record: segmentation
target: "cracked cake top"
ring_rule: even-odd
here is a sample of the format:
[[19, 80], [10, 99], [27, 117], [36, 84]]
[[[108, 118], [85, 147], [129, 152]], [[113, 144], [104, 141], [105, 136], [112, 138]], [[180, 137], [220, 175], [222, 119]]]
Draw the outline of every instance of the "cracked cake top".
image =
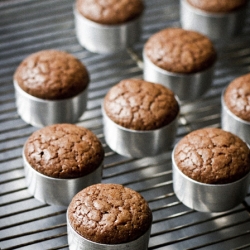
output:
[[246, 74], [237, 78], [230, 83], [226, 89], [224, 95], [224, 101], [229, 110], [238, 117], [246, 121], [250, 122], [250, 74]]
[[109, 118], [116, 123], [128, 129], [141, 130], [150, 130], [162, 127], [172, 122], [177, 116], [179, 112], [179, 105], [172, 91], [162, 85], [149, 82], [139, 79], [131, 79], [133, 78], [123, 80], [111, 88], [104, 99], [104, 110]]
[[32, 54], [23, 60], [15, 71], [14, 80], [25, 92], [35, 97], [47, 100], [57, 100], [70, 98], [79, 94], [86, 89], [89, 83], [89, 75], [87, 69], [79, 60], [69, 53], [57, 50], [44, 50]]
[[92, 21], [102, 24], [112, 25], [117, 24], [121, 24], [132, 20], [138, 17], [142, 14], [144, 7], [142, 0], [103, 0], [77, 0], [76, 6], [78, 11], [86, 18]]
[[192, 132], [181, 139], [174, 150], [174, 160], [177, 167], [187, 176], [196, 181], [209, 184], [223, 184], [235, 181], [246, 175], [250, 170], [250, 152], [248, 146], [237, 136], [231, 133], [218, 128], [204, 128]]
[[53, 124], [55, 125], [48, 126], [34, 132], [27, 140], [24, 147], [24, 154], [27, 161], [34, 169], [42, 174], [52, 177], [65, 179], [81, 177], [92, 172], [100, 166], [104, 158], [104, 151], [101, 143], [97, 137], [88, 129], [71, 124]]
[[217, 54], [212, 42], [205, 36], [197, 32], [193, 31], [186, 30], [179, 28], [167, 28], [160, 31], [150, 37], [146, 43], [144, 47], [144, 52], [147, 57], [152, 63], [161, 68], [168, 71], [175, 73], [182, 73], [186, 74], [199, 72], [209, 68], [216, 62]]
[[199, 9], [210, 12], [215, 13], [217, 12], [220, 13], [230, 12], [238, 9], [247, 4], [247, 0], [187, 0], [188, 3], [193, 6]]
[[68, 215], [69, 223], [76, 232], [85, 238], [94, 242], [105, 244], [119, 244], [129, 242], [135, 240], [144, 234], [151, 227], [152, 219], [152, 213], [147, 203], [139, 193], [131, 189], [118, 184], [95, 184], [84, 189], [74, 196], [68, 208]]

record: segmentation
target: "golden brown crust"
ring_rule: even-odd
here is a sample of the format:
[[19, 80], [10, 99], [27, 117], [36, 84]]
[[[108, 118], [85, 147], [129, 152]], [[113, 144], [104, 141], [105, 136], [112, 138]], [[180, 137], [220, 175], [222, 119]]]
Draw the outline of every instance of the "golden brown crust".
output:
[[104, 151], [101, 143], [97, 137], [88, 129], [71, 124], [56, 124], [54, 125], [48, 126], [36, 131], [30, 136], [25, 144], [24, 153], [27, 161], [35, 170], [45, 175], [56, 178], [62, 178], [64, 179], [81, 177], [91, 173], [101, 165], [104, 158]]
[[199, 72], [209, 68], [215, 63], [217, 55], [216, 51], [211, 41], [205, 36], [199, 33], [192, 31], [185, 30], [180, 28], [168, 28], [158, 32], [149, 38], [145, 45], [144, 50], [147, 57], [152, 63], [161, 68], [168, 71], [175, 73], [182, 73], [186, 74]]
[[94, 242], [105, 244], [119, 244], [129, 242], [135, 240], [144, 234], [151, 227], [152, 219], [152, 213], [147, 203], [141, 195], [135, 191], [118, 184], [95, 184], [84, 189], [77, 194], [72, 200], [68, 209], [68, 215], [69, 223], [75, 231], [85, 238]]
[[177, 166], [185, 175], [199, 182], [211, 184], [223, 184], [235, 181], [246, 175], [250, 170], [250, 152], [248, 146], [238, 137], [229, 132], [216, 128], [204, 128], [192, 132], [183, 138], [177, 145], [174, 151], [174, 159]]
[[250, 122], [250, 74], [246, 74], [237, 78], [229, 84], [224, 94], [224, 100], [225, 104], [230, 111], [238, 117], [246, 121]]
[[139, 79], [125, 79], [120, 82], [109, 90], [104, 100], [104, 109], [108, 117], [116, 123], [127, 128], [137, 130], [150, 130], [162, 127], [172, 122], [177, 116], [179, 112], [179, 106], [172, 91], [162, 85], [149, 82]]
[[199, 9], [210, 12], [215, 13], [219, 13], [230, 12], [238, 9], [241, 8], [247, 4], [247, 0], [187, 0], [189, 4]]
[[77, 95], [87, 88], [89, 81], [89, 75], [85, 66], [76, 58], [70, 54], [62, 51], [54, 50], [44, 50], [33, 54], [24, 59], [18, 67], [14, 75], [14, 79], [25, 92], [35, 97], [47, 100], [57, 100], [69, 98]]
[[95, 22], [102, 24], [109, 24], [107, 25], [116, 24], [121, 24], [132, 20], [138, 17], [142, 14], [144, 8], [143, 1], [141, 0], [104, 0], [106, 1], [98, 0], [77, 0], [76, 6], [78, 11], [86, 18]]

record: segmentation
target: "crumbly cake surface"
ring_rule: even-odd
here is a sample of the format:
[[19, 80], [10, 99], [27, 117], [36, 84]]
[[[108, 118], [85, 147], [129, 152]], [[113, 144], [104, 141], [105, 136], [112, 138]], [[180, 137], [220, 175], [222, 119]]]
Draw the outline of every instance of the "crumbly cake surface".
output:
[[192, 132], [180, 140], [174, 151], [174, 159], [177, 166], [185, 175], [199, 182], [210, 184], [223, 184], [235, 181], [246, 175], [250, 170], [250, 152], [248, 146], [238, 137], [230, 133], [218, 128], [204, 128]]
[[224, 102], [230, 111], [238, 117], [246, 121], [250, 122], [250, 74], [246, 74], [237, 78], [230, 83], [226, 89], [224, 95]]
[[193, 6], [199, 9], [210, 12], [215, 12], [221, 13], [226, 12], [230, 12], [242, 7], [247, 4], [247, 0], [187, 0], [188, 3]]
[[121, 24], [132, 20], [140, 16], [144, 9], [143, 0], [104, 0], [106, 1], [100, 0], [77, 0], [76, 6], [78, 11], [86, 18], [92, 21], [102, 24], [112, 25], [117, 24]]
[[75, 178], [87, 175], [99, 167], [104, 158], [104, 151], [101, 143], [97, 137], [88, 129], [71, 124], [56, 124], [54, 125], [48, 126], [34, 132], [27, 140], [24, 147], [24, 155], [29, 164], [37, 171], [45, 175], [50, 177], [67, 179], [70, 178]]
[[151, 227], [152, 219], [152, 213], [147, 203], [139, 193], [133, 190], [118, 184], [95, 184], [84, 189], [74, 196], [70, 204], [68, 210], [68, 215], [69, 223], [76, 232], [85, 238], [94, 242], [105, 244], [119, 244], [135, 240], [141, 236]]
[[216, 62], [217, 54], [212, 42], [205, 36], [197, 32], [193, 31], [186, 30], [179, 28], [166, 28], [156, 33], [149, 38], [144, 47], [144, 52], [147, 57], [152, 63], [161, 68], [168, 71], [175, 73], [182, 73], [186, 74], [199, 72], [209, 68]]
[[172, 91], [162, 85], [149, 82], [139, 79], [125, 79], [120, 82], [111, 88], [104, 99], [104, 109], [107, 116], [116, 123], [126, 128], [137, 130], [150, 130], [162, 127], [173, 121], [177, 116], [179, 112], [179, 106]]
[[85, 66], [76, 58], [72, 55], [66, 52], [57, 50], [44, 50], [32, 54], [23, 60], [15, 71], [14, 79], [25, 92], [35, 97], [47, 100], [57, 100], [69, 98], [79, 94], [86, 89], [89, 83], [89, 75]]

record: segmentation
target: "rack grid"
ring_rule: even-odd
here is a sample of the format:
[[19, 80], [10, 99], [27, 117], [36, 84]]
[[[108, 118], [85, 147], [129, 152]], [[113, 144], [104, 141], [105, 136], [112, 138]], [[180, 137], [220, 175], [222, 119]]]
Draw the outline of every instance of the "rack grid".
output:
[[[143, 16], [143, 31], [140, 41], [134, 47], [118, 53], [106, 55], [95, 54], [87, 51], [78, 44], [75, 34], [72, 0], [46, 0], [42, 1], [34, 0], [2, 0], [0, 4], [0, 250], [19, 249], [68, 249], [66, 225], [66, 207], [50, 206], [37, 201], [28, 191], [26, 186], [21, 153], [24, 142], [37, 129], [23, 122], [17, 114], [15, 104], [15, 97], [12, 79], [15, 69], [24, 58], [35, 51], [46, 49], [58, 49], [66, 51], [78, 57], [88, 68], [91, 78], [87, 110], [77, 124], [86, 127], [95, 133], [102, 142], [105, 149], [105, 154], [103, 183], [120, 183], [141, 193], [148, 202], [153, 212], [153, 222], [149, 245], [149, 250], [158, 249], [221, 249], [250, 249], [250, 188], [244, 202], [234, 209], [223, 213], [202, 213], [194, 211], [184, 206], [175, 196], [172, 186], [171, 151], [157, 156], [138, 159], [134, 159], [123, 157], [113, 152], [104, 142], [101, 109], [101, 102], [108, 89], [123, 79], [133, 77], [142, 79], [142, 49], [147, 39], [156, 32], [166, 27], [179, 27], [179, 2], [175, 0], [145, 0], [145, 12]], [[232, 79], [250, 71], [250, 9], [247, 9], [247, 18], [242, 35], [225, 45], [215, 44], [218, 51], [218, 57], [213, 84], [207, 94], [197, 101], [182, 103], [176, 142], [191, 131], [204, 127], [220, 127], [220, 117], [221, 107], [220, 100], [222, 91]]]

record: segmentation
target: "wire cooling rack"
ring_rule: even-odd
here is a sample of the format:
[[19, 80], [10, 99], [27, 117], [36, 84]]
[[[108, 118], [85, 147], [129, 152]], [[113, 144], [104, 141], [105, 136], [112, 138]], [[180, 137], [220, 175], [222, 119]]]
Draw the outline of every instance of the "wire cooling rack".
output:
[[[102, 182], [106, 183], [110, 182], [119, 183], [134, 189], [142, 194], [148, 202], [153, 212], [153, 225], [148, 249], [226, 249], [250, 249], [250, 189], [244, 202], [234, 209], [223, 213], [199, 213], [184, 206], [175, 196], [172, 186], [171, 151], [155, 157], [132, 159], [120, 156], [110, 150], [106, 144], [103, 135], [102, 119], [100, 106], [103, 98], [109, 88], [123, 79], [133, 77], [142, 78], [142, 64], [141, 57], [143, 45], [152, 34], [166, 27], [180, 26], [179, 19], [179, 2], [175, 0], [145, 0], [146, 7], [143, 19], [143, 33], [140, 41], [132, 48], [120, 53], [109, 55], [101, 55], [88, 52], [79, 45], [76, 39], [74, 27], [73, 0], [8, 0], [0, 1], [0, 248], [5, 250], [10, 249], [68, 249], [67, 240], [65, 207], [50, 206], [37, 201], [28, 191], [26, 187], [21, 153], [23, 144], [36, 128], [24, 123], [17, 115], [12, 77], [16, 68], [25, 57], [34, 52], [45, 49], [58, 49], [67, 51], [80, 59], [87, 67], [91, 76], [91, 80], [87, 110], [77, 124], [86, 127], [94, 132], [101, 140], [105, 149], [104, 175]], [[190, 131], [204, 127], [220, 127], [220, 114], [221, 110], [220, 101], [222, 91], [228, 83], [236, 77], [250, 71], [250, 9], [246, 11], [248, 16], [242, 35], [236, 39], [223, 46], [216, 44], [219, 55], [212, 88], [203, 98], [194, 102], [182, 104], [178, 130], [176, 142]]]

